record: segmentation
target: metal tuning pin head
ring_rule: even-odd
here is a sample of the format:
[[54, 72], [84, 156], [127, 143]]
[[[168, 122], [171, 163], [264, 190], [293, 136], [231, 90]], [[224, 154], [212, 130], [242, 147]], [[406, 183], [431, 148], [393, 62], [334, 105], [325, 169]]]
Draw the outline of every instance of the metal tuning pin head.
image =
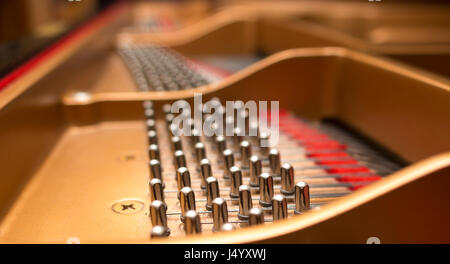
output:
[[227, 149], [223, 151], [224, 167], [224, 173], [223, 177], [224, 179], [228, 179], [231, 177], [230, 172], [230, 168], [234, 166], [234, 156], [233, 152], [229, 149]]
[[272, 174], [276, 175], [280, 175], [281, 161], [280, 154], [278, 150], [273, 148], [269, 150], [269, 161], [271, 172]]
[[162, 108], [163, 112], [167, 115], [167, 114], [171, 113], [171, 105], [169, 104], [164, 104]]
[[153, 226], [151, 232], [151, 237], [154, 238], [163, 237], [167, 237], [170, 233], [167, 232], [167, 228], [166, 228], [162, 226]]
[[215, 232], [220, 231], [223, 224], [228, 222], [228, 210], [226, 201], [222, 198], [218, 197], [219, 198], [214, 199], [212, 203], [213, 207], [213, 231]]
[[187, 211], [192, 210], [196, 210], [195, 198], [195, 194], [192, 188], [190, 187], [183, 187], [180, 192], [180, 200], [181, 214], [181, 218], [184, 223], [184, 216]]
[[196, 234], [202, 233], [201, 232], [201, 226], [200, 217], [198, 213], [194, 210], [190, 210], [186, 212], [184, 216], [185, 217], [184, 226], [185, 231], [187, 235]]
[[146, 122], [146, 126], [148, 131], [152, 131], [151, 130], [155, 131], [156, 129], [156, 121], [153, 119], [148, 119]]
[[309, 209], [310, 207], [310, 196], [309, 185], [305, 182], [298, 182], [295, 186], [295, 208], [294, 213], [296, 214], [300, 214]]
[[241, 166], [244, 168], [249, 168], [250, 164], [250, 158], [252, 155], [252, 150], [249, 141], [248, 141], [245, 140], [240, 143], [241, 164]]
[[191, 186], [190, 174], [187, 168], [185, 167], [180, 167], [177, 171], [177, 183], [178, 191], [181, 191], [182, 188]]
[[150, 213], [151, 221], [153, 226], [161, 226], [165, 228], [166, 230], [166, 236], [170, 233], [170, 229], [169, 229], [167, 224], [166, 207], [165, 203], [159, 200], [156, 200], [151, 203], [150, 208]]
[[214, 177], [209, 177], [206, 179], [207, 185], [207, 192], [206, 190], [207, 200], [206, 209], [210, 211], [213, 209], [213, 200], [219, 197], [220, 196], [219, 189], [218, 180]]
[[264, 213], [262, 209], [260, 208], [252, 208], [249, 212], [249, 217], [248, 221], [250, 226], [262, 224], [264, 223]]
[[186, 159], [183, 151], [179, 150], [174, 152], [174, 158], [175, 164], [174, 164], [176, 168], [186, 167]]
[[288, 163], [284, 163], [281, 168], [281, 193], [285, 195], [292, 195], [294, 192], [294, 170], [292, 166]]
[[223, 156], [223, 152], [226, 148], [226, 140], [224, 136], [220, 135], [218, 136], [217, 136], [215, 140], [217, 145], [217, 149], [219, 154], [219, 157], [221, 157]]
[[[215, 135], [219, 136], [219, 135], [223, 136], [222, 133], [223, 133], [221, 125], [218, 123], [213, 123], [210, 125], [210, 129], [211, 129], [213, 135], [211, 135], [207, 137], [211, 140], [217, 141], [216, 140], [217, 137], [213, 137], [214, 134]], [[211, 118], [211, 115], [205, 118]]]
[[153, 119], [154, 117], [155, 112], [154, 111], [152, 108], [148, 108], [144, 110], [144, 114], [147, 119]]
[[284, 219], [288, 217], [287, 200], [284, 195], [275, 195], [272, 199], [272, 209], [273, 221]]
[[173, 136], [171, 139], [172, 147], [175, 153], [175, 151], [181, 151], [183, 150], [182, 146], [182, 142], [180, 137], [176, 136]]
[[249, 216], [249, 212], [252, 207], [252, 200], [250, 188], [248, 185], [241, 185], [239, 188], [239, 209], [238, 218], [241, 220], [248, 220]]
[[149, 147], [149, 156], [151, 160], [156, 159], [156, 160], [160, 160], [160, 153], [158, 145], [154, 144], [151, 144]]
[[162, 170], [161, 166], [160, 161], [156, 159], [151, 159], [149, 163], [150, 171], [150, 178], [152, 179], [156, 178], [161, 180], [162, 182]]
[[152, 109], [153, 107], [153, 102], [151, 101], [144, 101], [142, 104], [143, 108], [146, 109]]
[[265, 157], [267, 156], [269, 151], [269, 147], [267, 146], [263, 146], [263, 142], [267, 142], [265, 141], [269, 140], [269, 134], [265, 132], [260, 132], [259, 137], [259, 144], [261, 155], [263, 155]]
[[[179, 127], [175, 124], [173, 124], [173, 123], [169, 125], [168, 128], [170, 135], [175, 136], [179, 136], [181, 132], [180, 131]], [[173, 146], [171, 145], [172, 150], [174, 150]]]
[[250, 118], [249, 112], [244, 109], [239, 113], [238, 118], [238, 120], [243, 120], [244, 122], [244, 128], [245, 132], [249, 132]]
[[227, 116], [227, 114], [224, 120], [225, 124], [225, 133], [228, 137], [229, 136], [231, 132], [232, 134], [234, 131], [235, 123], [234, 116]]
[[226, 231], [224, 232], [232, 231], [236, 229], [234, 225], [230, 223], [224, 223], [221, 228], [221, 231]]
[[212, 176], [212, 171], [211, 164], [209, 160], [205, 158], [200, 161], [201, 177], [201, 189], [205, 189], [207, 188], [207, 184], [206, 179]]
[[199, 162], [204, 159], [206, 158], [206, 153], [204, 144], [200, 142], [199, 142], [195, 144], [195, 151], [197, 159]]
[[250, 186], [254, 187], [258, 187], [259, 185], [259, 176], [261, 175], [262, 171], [262, 162], [256, 155], [250, 157], [250, 181]]
[[259, 125], [257, 121], [255, 122], [250, 122], [249, 125], [249, 135], [253, 141], [254, 143], [258, 143], [259, 129]]
[[235, 127], [233, 131], [233, 142], [236, 149], [238, 149], [240, 145], [240, 143], [243, 139], [243, 133], [240, 127]]
[[260, 197], [259, 202], [261, 206], [266, 207], [270, 207], [272, 204], [272, 198], [274, 194], [273, 181], [273, 176], [267, 173], [262, 173], [259, 177], [259, 189]]
[[151, 146], [151, 144], [155, 144], [157, 145], [158, 143], [157, 134], [155, 130], [149, 130], [147, 134], [148, 138], [148, 141]]
[[186, 125], [190, 127], [191, 130], [195, 128], [195, 124], [193, 119], [192, 118], [188, 118], [186, 121]]
[[190, 138], [193, 145], [194, 145], [200, 142], [200, 134], [199, 130], [195, 129], [193, 129], [191, 130], [191, 134]]
[[164, 198], [163, 185], [161, 180], [157, 178], [153, 178], [150, 182], [149, 184], [151, 199], [153, 201], [155, 200], [159, 200], [164, 202]]
[[230, 198], [238, 198], [239, 196], [239, 188], [242, 184], [242, 173], [239, 167], [235, 166], [234, 166], [230, 168], [231, 182]]
[[167, 126], [170, 127], [172, 123], [172, 122], [175, 117], [173, 114], [169, 113], [170, 114], [167, 114], [165, 118]]

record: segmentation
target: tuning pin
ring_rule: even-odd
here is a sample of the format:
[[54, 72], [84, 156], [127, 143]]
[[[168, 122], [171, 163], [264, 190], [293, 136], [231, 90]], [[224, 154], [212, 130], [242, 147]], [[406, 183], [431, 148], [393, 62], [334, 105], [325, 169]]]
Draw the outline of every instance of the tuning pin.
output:
[[175, 167], [177, 168], [186, 167], [186, 159], [183, 151], [179, 150], [177, 151], [175, 151], [174, 155]]
[[234, 117], [232, 116], [226, 116], [225, 121], [225, 131], [226, 131], [225, 135], [230, 136], [233, 132], [234, 134], [234, 130], [235, 124]]
[[247, 141], [245, 140], [240, 143], [241, 165], [244, 168], [249, 168], [250, 164], [250, 159], [252, 152], [250, 143]]
[[231, 184], [230, 197], [233, 198], [238, 198], [239, 196], [239, 188], [242, 184], [242, 173], [240, 169], [236, 166], [234, 166], [230, 168], [231, 180]]
[[146, 124], [147, 129], [148, 131], [152, 130], [155, 131], [156, 129], [156, 121], [153, 119], [147, 119]]
[[[210, 126], [211, 133], [209, 137], [210, 141], [214, 139], [214, 142], [218, 136], [223, 136], [222, 126], [218, 123], [214, 122], [216, 123], [212, 123]], [[215, 136], [215, 137], [212, 136], [216, 135]]]
[[144, 114], [147, 119], [153, 119], [154, 117], [154, 110], [150, 108], [148, 108], [144, 110]]
[[187, 211], [192, 210], [196, 210], [195, 198], [195, 194], [192, 188], [190, 187], [183, 187], [180, 192], [180, 199], [181, 215], [181, 219], [184, 223], [184, 215]]
[[221, 231], [226, 231], [224, 232], [231, 231], [232, 231], [236, 229], [234, 225], [230, 223], [224, 223], [221, 228]]
[[214, 177], [209, 177], [206, 179], [207, 187], [207, 192], [206, 190], [207, 200], [206, 209], [210, 211], [213, 209], [213, 200], [219, 197], [220, 196], [219, 189], [218, 180]]
[[201, 226], [200, 217], [198, 213], [194, 210], [190, 210], [186, 212], [184, 216], [185, 218], [184, 223], [185, 223], [184, 227], [186, 234], [190, 235], [191, 234], [197, 234], [201, 233]]
[[169, 127], [169, 129], [171, 125], [173, 120], [175, 117], [173, 114], [169, 113], [170, 114], [167, 114], [165, 119], [166, 121], [167, 127]]
[[191, 130], [191, 134], [190, 138], [193, 145], [194, 145], [200, 142], [200, 134], [199, 130], [195, 129], [193, 129]]
[[149, 163], [150, 171], [150, 177], [151, 179], [156, 178], [161, 180], [162, 182], [162, 170], [160, 162], [156, 159], [151, 159]]
[[218, 108], [222, 108], [222, 104], [221, 103], [220, 98], [216, 97], [211, 98], [208, 102], [210, 104]]
[[224, 167], [224, 173], [223, 177], [224, 179], [228, 179], [231, 177], [230, 172], [230, 168], [234, 166], [234, 157], [233, 152], [229, 149], [227, 149], [223, 151]]
[[237, 118], [241, 113], [242, 112], [244, 111], [244, 105], [242, 101], [236, 101], [233, 105], [233, 116], [237, 117], [235, 119], [235, 126], [237, 123]]
[[155, 130], [149, 130], [147, 134], [149, 143], [150, 145], [153, 144], [157, 145], [158, 143], [157, 134]]
[[199, 142], [195, 144], [195, 149], [197, 160], [200, 161], [206, 158], [206, 153], [204, 144], [200, 142]]
[[250, 159], [250, 186], [254, 187], [258, 187], [259, 185], [259, 176], [261, 175], [262, 171], [262, 163], [258, 156], [251, 156]]
[[269, 161], [271, 172], [271, 173], [276, 175], [280, 175], [280, 168], [281, 162], [279, 150], [272, 148], [269, 153]]
[[250, 116], [248, 112], [244, 110], [243, 110], [241, 111], [240, 111], [238, 119], [239, 121], [239, 119], [244, 120], [244, 124], [245, 132], [249, 132], [249, 118]]
[[264, 213], [262, 209], [260, 208], [251, 208], [249, 212], [249, 217], [248, 221], [250, 226], [262, 224], [264, 223]]
[[177, 183], [178, 191], [181, 191], [182, 188], [191, 186], [190, 174], [187, 168], [185, 167], [180, 167], [177, 171]]
[[[259, 126], [257, 121], [255, 122], [253, 122], [249, 123], [249, 136], [254, 140], [258, 140], [259, 132]], [[256, 143], [260, 143], [256, 141], [257, 142], [253, 141]]]
[[[178, 125], [172, 123], [172, 124], [169, 125], [168, 128], [171, 136], [179, 136], [183, 134], [181, 133], [179, 128]], [[172, 150], [174, 150], [173, 143], [171, 146]]]
[[228, 222], [228, 210], [226, 201], [222, 198], [218, 197], [219, 198], [214, 199], [212, 203], [213, 207], [213, 225], [214, 223], [213, 231], [220, 231], [223, 224]]
[[151, 160], [155, 159], [156, 160], [160, 160], [160, 153], [158, 145], [154, 144], [151, 144], [149, 147], [149, 156]]
[[305, 182], [298, 182], [295, 186], [295, 203], [296, 207], [294, 211], [295, 214], [300, 214], [309, 209], [310, 207], [310, 198], [309, 185]]
[[195, 124], [193, 119], [192, 118], [188, 118], [186, 121], [186, 125], [190, 127], [191, 130], [195, 128]]
[[165, 228], [165, 232], [166, 236], [170, 234], [170, 229], [168, 228], [167, 221], [166, 210], [166, 206], [163, 201], [156, 200], [151, 203], [150, 208], [150, 213], [151, 221], [153, 226], [161, 226]]
[[281, 193], [285, 195], [292, 195], [294, 192], [294, 171], [293, 167], [289, 164], [288, 163], [284, 163], [281, 168]]
[[212, 170], [210, 162], [208, 159], [203, 159], [200, 161], [201, 177], [201, 189], [206, 189], [207, 185], [206, 179], [212, 176]]
[[151, 198], [152, 201], [157, 200], [163, 201], [164, 203], [164, 198], [163, 185], [160, 179], [156, 178], [154, 178], [150, 181], [149, 185]]
[[169, 104], [164, 104], [162, 108], [163, 111], [166, 115], [171, 113], [171, 105]]
[[233, 135], [233, 140], [234, 146], [237, 146], [235, 147], [238, 151], [241, 142], [243, 139], [242, 131], [239, 127], [235, 127], [237, 128], [234, 128]]
[[284, 195], [275, 195], [272, 199], [272, 211], [273, 219], [274, 221], [284, 219], [288, 217], [287, 200]]
[[217, 145], [217, 149], [219, 154], [219, 157], [223, 157], [223, 152], [226, 148], [226, 140], [224, 136], [220, 135], [218, 136], [217, 136], [215, 140]]
[[239, 188], [239, 209], [238, 218], [241, 220], [248, 220], [249, 215], [249, 211], [252, 207], [252, 200], [251, 193], [250, 189], [248, 185], [241, 185]]
[[171, 139], [172, 147], [175, 153], [175, 151], [181, 151], [183, 150], [182, 146], [182, 142], [180, 137], [176, 136], [173, 136]]
[[153, 102], [149, 101], [144, 101], [142, 104], [144, 109], [152, 109], [153, 107]]
[[167, 237], [170, 233], [170, 232], [171, 231], [167, 232], [168, 229], [162, 226], [157, 225], [152, 227], [151, 236], [153, 238], [163, 237]]
[[261, 206], [266, 207], [270, 207], [272, 204], [272, 198], [274, 194], [273, 181], [273, 176], [267, 173], [262, 173], [259, 177], [259, 189], [260, 197], [259, 202]]
[[262, 156], [267, 156], [269, 151], [269, 147], [267, 146], [263, 146], [263, 143], [261, 142], [269, 140], [269, 134], [265, 132], [260, 132], [259, 138], [259, 142], [260, 150]]

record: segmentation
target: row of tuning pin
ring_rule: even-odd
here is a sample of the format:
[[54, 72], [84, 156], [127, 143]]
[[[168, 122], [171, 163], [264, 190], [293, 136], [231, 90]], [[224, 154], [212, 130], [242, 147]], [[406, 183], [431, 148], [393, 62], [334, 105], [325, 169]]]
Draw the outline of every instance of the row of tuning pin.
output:
[[[230, 198], [239, 200], [239, 208], [238, 219], [248, 221], [249, 225], [260, 224], [264, 222], [264, 211], [260, 208], [253, 208], [251, 189], [258, 189], [260, 195], [259, 204], [264, 207], [272, 209], [273, 220], [286, 219], [288, 210], [286, 196], [295, 196], [295, 213], [301, 213], [309, 209], [310, 203], [309, 186], [304, 182], [300, 182], [294, 185], [294, 171], [291, 165], [286, 163], [281, 166], [280, 153], [275, 149], [269, 149], [259, 148], [260, 155], [268, 160], [271, 173], [262, 173], [262, 159], [256, 155], [252, 155], [251, 143], [235, 134], [232, 139], [239, 147], [242, 168], [247, 171], [250, 177], [250, 185], [244, 185], [242, 179], [242, 170], [234, 164], [234, 154], [232, 150], [226, 148], [226, 137], [218, 135], [214, 139], [218, 155], [222, 160], [224, 170], [223, 179], [231, 181]], [[151, 174], [150, 189], [152, 201], [150, 208], [150, 213], [153, 226], [152, 236], [166, 236], [170, 234], [166, 214], [167, 207], [164, 202], [164, 184], [162, 180], [162, 172], [154, 118], [154, 113], [150, 102], [144, 105], [146, 114], [149, 142], [150, 170]], [[195, 150], [195, 155], [200, 168], [201, 188], [205, 190], [207, 199], [206, 209], [212, 212], [213, 217], [214, 231], [235, 229], [233, 225], [228, 222], [228, 208], [225, 199], [220, 197], [219, 188], [219, 182], [212, 172], [211, 163], [206, 157], [205, 145], [193, 126], [190, 140]], [[181, 210], [181, 219], [184, 223], [184, 228], [187, 234], [201, 232], [200, 216], [196, 211], [195, 196], [194, 191], [191, 187], [191, 178], [183, 150], [181, 137], [173, 136], [171, 140], [171, 147], [174, 153], [174, 165], [176, 169], [176, 179]], [[281, 194], [274, 196], [273, 177], [281, 177]], [[166, 120], [169, 131], [171, 131], [171, 123], [173, 116], [165, 106]], [[258, 140], [265, 139], [265, 133], [258, 133]]]
[[193, 68], [185, 57], [168, 49], [162, 47], [151, 45], [133, 45], [129, 44], [120, 44], [119, 53], [132, 74], [139, 89], [145, 91], [149, 90], [162, 91], [169, 90], [169, 91], [189, 89], [208, 84], [208, 80]]

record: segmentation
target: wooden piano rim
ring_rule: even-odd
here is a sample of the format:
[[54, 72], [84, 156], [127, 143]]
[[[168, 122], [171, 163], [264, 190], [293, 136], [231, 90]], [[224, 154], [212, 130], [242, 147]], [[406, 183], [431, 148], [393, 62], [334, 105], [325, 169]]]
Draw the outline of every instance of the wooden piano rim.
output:
[[[275, 9], [270, 9], [272, 5], [263, 6], [250, 14], [249, 9], [253, 11], [252, 6], [236, 6], [223, 9], [197, 22], [172, 32], [142, 33], [131, 33], [123, 32], [118, 36], [118, 40], [127, 39], [131, 39], [138, 43], [157, 43], [164, 46], [175, 48], [182, 46], [187, 45], [224, 28], [235, 24], [242, 25], [256, 24], [261, 20], [270, 23], [272, 18], [282, 17], [284, 19], [294, 18], [299, 15], [306, 15], [317, 16], [321, 14], [322, 3], [287, 5], [283, 8]], [[342, 32], [329, 26], [316, 22], [300, 21], [295, 21], [296, 25], [287, 24], [285, 27], [293, 32], [298, 31], [311, 36], [318, 36], [329, 42], [328, 46], [334, 46], [338, 43], [348, 48], [383, 54], [396, 55], [421, 54], [450, 54], [450, 46], [447, 44], [427, 44], [411, 45], [407, 44], [387, 45], [371, 43], [371, 41], [362, 39], [347, 32]], [[326, 3], [333, 8], [343, 10], [350, 8], [347, 3]], [[367, 12], [362, 12], [362, 17], [371, 17]], [[357, 4], [358, 8], [368, 11], [363, 9], [363, 5]], [[396, 8], [402, 7], [400, 3]]]

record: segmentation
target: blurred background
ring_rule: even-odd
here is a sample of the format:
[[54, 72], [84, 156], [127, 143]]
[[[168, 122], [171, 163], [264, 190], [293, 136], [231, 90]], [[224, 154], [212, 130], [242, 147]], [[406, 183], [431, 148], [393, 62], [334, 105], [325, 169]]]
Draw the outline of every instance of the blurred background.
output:
[[[167, 4], [181, 6], [176, 16], [185, 18], [187, 22], [189, 18], [206, 16], [205, 14], [222, 6], [243, 3], [259, 3], [255, 0], [235, 1], [193, 0], [164, 1], [124, 0], [35, 0], [1, 0], [0, 5], [0, 78], [28, 59], [53, 43], [58, 39], [96, 15], [103, 10], [116, 2], [127, 2], [133, 6], [134, 20], [135, 27], [145, 28], [154, 22], [149, 14], [159, 12], [152, 10], [155, 4], [165, 5]], [[362, 0], [340, 1], [339, 2], [363, 3], [374, 6], [389, 3], [400, 3], [406, 7], [417, 4], [438, 5], [448, 4], [449, 1], [438, 0], [426, 1], [399, 0], [395, 1], [378, 0]], [[450, 37], [445, 35], [448, 31], [440, 36], [432, 35], [441, 41]], [[360, 26], [351, 21], [343, 26], [355, 28]], [[290, 2], [304, 3], [311, 2], [328, 2], [319, 0], [309, 1], [299, 1]]]
[[31, 56], [37, 53], [68, 32], [94, 16], [114, 2], [116, 0], [83, 0], [79, 2], [66, 0], [2, 0], [0, 3], [0, 76], [2, 76]]

